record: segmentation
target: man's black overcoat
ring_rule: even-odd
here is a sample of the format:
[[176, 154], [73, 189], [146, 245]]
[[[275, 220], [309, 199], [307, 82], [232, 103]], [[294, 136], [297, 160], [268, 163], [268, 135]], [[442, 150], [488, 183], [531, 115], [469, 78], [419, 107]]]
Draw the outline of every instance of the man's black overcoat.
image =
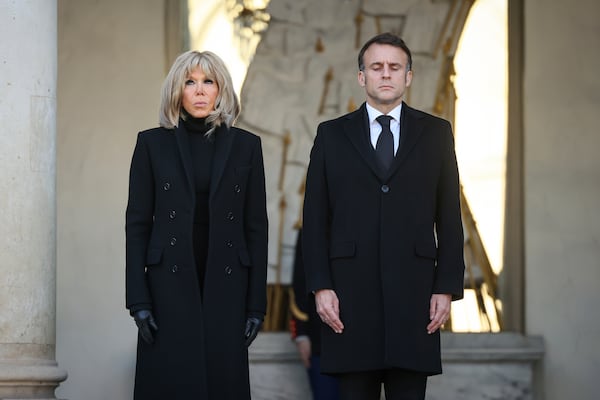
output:
[[261, 146], [259, 137], [240, 129], [221, 127], [215, 131], [215, 149], [209, 196], [209, 242], [204, 287], [200, 292], [192, 245], [193, 214], [195, 207], [192, 163], [186, 129], [181, 124], [176, 130], [157, 128], [139, 133], [131, 164], [129, 198], [126, 215], [126, 304], [128, 308], [150, 305], [159, 328], [155, 335], [155, 343], [150, 346], [138, 337], [135, 398], [140, 400], [157, 399], [187, 400], [192, 399], [249, 399], [247, 350], [243, 340], [247, 314], [264, 315], [266, 306], [267, 226], [264, 172]]
[[402, 104], [400, 146], [389, 172], [384, 173], [378, 169], [373, 148], [369, 140], [367, 111], [364, 104], [357, 111], [319, 125], [308, 170], [303, 221], [303, 253], [309, 291], [327, 288], [334, 289], [340, 301], [340, 317], [345, 326], [343, 334], [336, 334], [326, 325], [322, 324], [322, 372], [333, 373], [393, 368], [401, 368], [436, 374], [441, 372], [439, 332], [428, 336], [430, 298], [433, 293], [449, 293], [456, 299], [462, 297], [464, 269], [463, 252], [463, 236], [460, 212], [458, 172], [450, 123]]

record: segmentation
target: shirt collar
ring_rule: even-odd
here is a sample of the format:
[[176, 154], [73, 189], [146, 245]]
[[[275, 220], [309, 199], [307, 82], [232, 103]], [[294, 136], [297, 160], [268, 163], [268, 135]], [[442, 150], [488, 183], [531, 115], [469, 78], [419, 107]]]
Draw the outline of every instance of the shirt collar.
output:
[[[384, 114], [382, 113], [373, 107], [366, 103], [366, 107], [370, 124], [373, 124], [378, 116], [379, 116]], [[391, 116], [395, 121], [399, 122], [400, 120], [401, 111], [402, 107], [402, 103], [399, 104], [399, 105], [390, 111], [387, 115]]]

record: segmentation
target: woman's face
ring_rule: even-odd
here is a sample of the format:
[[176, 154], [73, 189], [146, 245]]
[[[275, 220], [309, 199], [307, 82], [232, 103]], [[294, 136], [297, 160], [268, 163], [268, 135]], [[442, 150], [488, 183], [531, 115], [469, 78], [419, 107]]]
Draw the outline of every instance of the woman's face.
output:
[[219, 92], [217, 82], [208, 78], [200, 68], [195, 68], [188, 77], [185, 84], [182, 101], [182, 106], [188, 114], [195, 118], [206, 118], [215, 108], [215, 102]]

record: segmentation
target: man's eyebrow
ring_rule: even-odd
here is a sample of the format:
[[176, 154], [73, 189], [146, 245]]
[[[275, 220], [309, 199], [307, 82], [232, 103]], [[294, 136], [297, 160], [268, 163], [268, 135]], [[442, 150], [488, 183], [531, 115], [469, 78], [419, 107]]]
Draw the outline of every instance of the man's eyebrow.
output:
[[[386, 62], [378, 61], [377, 61], [370, 64], [369, 63], [369, 67], [377, 66], [381, 66], [387, 63]], [[401, 63], [393, 62], [389, 62], [388, 65], [393, 66], [398, 66], [400, 67], [404, 65]]]

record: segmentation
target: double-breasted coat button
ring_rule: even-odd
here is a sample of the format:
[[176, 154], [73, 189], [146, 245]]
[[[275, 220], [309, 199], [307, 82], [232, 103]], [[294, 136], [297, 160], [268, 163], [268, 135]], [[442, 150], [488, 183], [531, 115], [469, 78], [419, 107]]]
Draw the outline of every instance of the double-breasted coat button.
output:
[[174, 273], [178, 272], [178, 267], [177, 265], [173, 265], [171, 271]]
[[176, 237], [172, 237], [170, 240], [170, 244], [171, 246], [175, 246], [177, 241]]
[[232, 273], [232, 268], [230, 266], [226, 266], [224, 269], [226, 274], [229, 275]]
[[241, 189], [240, 185], [238, 184], [237, 183], [234, 187], [235, 194], [236, 193], [240, 193]]
[[231, 221], [235, 220], [234, 219], [234, 214], [231, 212], [230, 211], [227, 215], [227, 219]]
[[381, 191], [384, 193], [388, 193], [390, 190], [389, 186], [384, 184], [384, 185], [381, 186]]
[[171, 185], [169, 182], [165, 182], [163, 186], [163, 188], [166, 192], [167, 191], [170, 189]]
[[176, 212], [175, 210], [171, 210], [169, 213], [169, 218], [173, 220], [173, 218], [174, 220], [176, 216]]
[[229, 240], [226, 242], [226, 246], [229, 248], [232, 248], [233, 246], [233, 242]]

